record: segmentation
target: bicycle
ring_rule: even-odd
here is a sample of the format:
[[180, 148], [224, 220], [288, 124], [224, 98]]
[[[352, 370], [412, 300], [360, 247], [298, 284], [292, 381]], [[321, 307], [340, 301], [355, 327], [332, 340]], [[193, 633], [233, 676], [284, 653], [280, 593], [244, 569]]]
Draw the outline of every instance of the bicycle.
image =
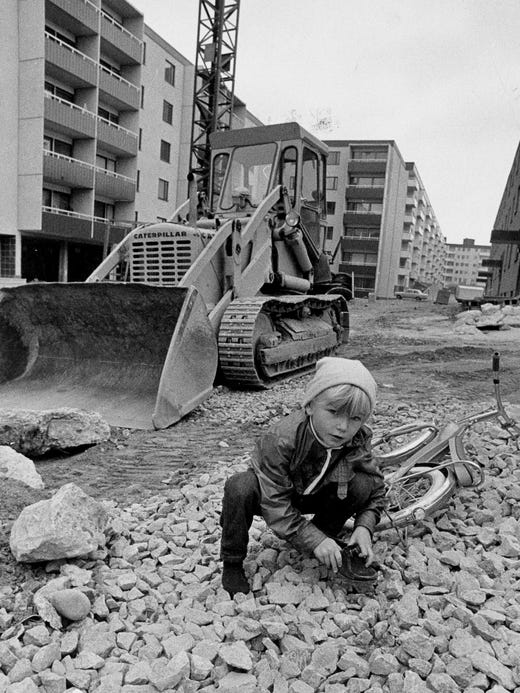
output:
[[[495, 352], [492, 359], [493, 382], [496, 406], [492, 407], [439, 427], [433, 423], [419, 422], [398, 427], [374, 439], [373, 446], [383, 471], [391, 466], [395, 468], [384, 475], [388, 490], [389, 506], [377, 527], [378, 531], [393, 528], [397, 530], [432, 515], [446, 505], [459, 487], [480, 487], [485, 479], [483, 466], [478, 462], [467, 457], [462, 438], [468, 429], [477, 423], [494, 419], [508, 432], [520, 451], [520, 425], [507, 414], [503, 405], [500, 390], [499, 366], [500, 354]], [[395, 442], [399, 444], [386, 452], [377, 453], [377, 448]], [[419, 435], [409, 437], [419, 431]]]

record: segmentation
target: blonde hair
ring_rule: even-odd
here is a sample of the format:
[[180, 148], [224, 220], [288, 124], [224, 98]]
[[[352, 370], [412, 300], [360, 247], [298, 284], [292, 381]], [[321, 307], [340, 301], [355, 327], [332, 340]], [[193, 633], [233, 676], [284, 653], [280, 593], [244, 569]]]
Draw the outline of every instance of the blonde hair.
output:
[[350, 418], [357, 416], [364, 420], [368, 419], [372, 412], [371, 402], [367, 394], [360, 388], [354, 385], [346, 384], [339, 385], [330, 387], [318, 394], [315, 399], [323, 398], [330, 406], [334, 407], [337, 411], [345, 414]]

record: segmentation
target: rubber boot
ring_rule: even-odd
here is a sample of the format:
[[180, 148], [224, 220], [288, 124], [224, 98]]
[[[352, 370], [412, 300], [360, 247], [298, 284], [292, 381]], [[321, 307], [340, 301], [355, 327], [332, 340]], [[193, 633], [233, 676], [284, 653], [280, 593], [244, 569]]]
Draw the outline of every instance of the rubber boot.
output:
[[251, 591], [249, 583], [245, 575], [242, 563], [237, 563], [223, 562], [222, 582], [222, 586], [230, 595], [232, 599], [236, 593], [241, 593], [246, 594]]

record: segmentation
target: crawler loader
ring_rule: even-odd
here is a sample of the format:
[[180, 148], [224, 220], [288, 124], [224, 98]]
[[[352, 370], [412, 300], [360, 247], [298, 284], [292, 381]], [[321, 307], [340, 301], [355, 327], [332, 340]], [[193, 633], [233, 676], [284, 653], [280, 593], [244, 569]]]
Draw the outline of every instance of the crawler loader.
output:
[[33, 283], [0, 291], [0, 407], [41, 409], [69, 406], [98, 410], [110, 424], [132, 428], [164, 428], [178, 421], [210, 395], [216, 379], [239, 388], [262, 388], [294, 372], [309, 368], [321, 357], [333, 353], [347, 336], [349, 287], [332, 278], [327, 256], [322, 252], [325, 213], [326, 146], [295, 123], [216, 132], [211, 135], [212, 163], [209, 199], [197, 199], [196, 190], [169, 221], [135, 228], [105, 259], [84, 283]]

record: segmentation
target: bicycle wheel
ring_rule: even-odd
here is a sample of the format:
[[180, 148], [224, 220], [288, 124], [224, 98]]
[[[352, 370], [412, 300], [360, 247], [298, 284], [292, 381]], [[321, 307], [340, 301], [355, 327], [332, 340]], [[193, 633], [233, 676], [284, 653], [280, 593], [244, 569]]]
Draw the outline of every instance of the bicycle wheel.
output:
[[456, 488], [456, 480], [452, 471], [448, 468], [438, 469], [422, 466], [412, 467], [410, 473], [396, 481], [392, 480], [393, 474], [386, 474], [385, 478], [388, 488], [389, 505], [376, 528], [378, 530], [403, 527], [425, 518], [446, 505]]
[[372, 444], [374, 453], [376, 456], [380, 467], [384, 467], [405, 461], [418, 451], [422, 449], [435, 438], [438, 432], [438, 428], [434, 423], [415, 422], [394, 429], [374, 438]]

